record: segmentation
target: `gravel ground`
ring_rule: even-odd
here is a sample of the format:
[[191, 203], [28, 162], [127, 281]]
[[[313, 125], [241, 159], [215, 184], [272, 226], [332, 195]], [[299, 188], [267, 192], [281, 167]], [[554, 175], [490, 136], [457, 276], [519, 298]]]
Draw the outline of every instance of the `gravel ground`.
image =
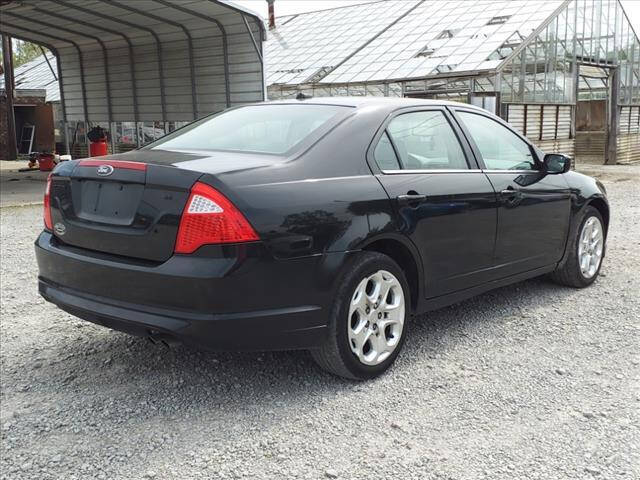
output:
[[36, 291], [36, 270], [32, 242], [41, 227], [41, 207], [1, 208], [2, 319], [1, 326], [1, 442], [0, 479], [123, 479], [258, 478], [545, 479], [640, 479], [640, 167], [590, 167], [589, 172], [600, 176], [608, 188], [613, 209], [608, 254], [599, 280], [589, 290], [564, 289], [539, 279], [504, 288], [431, 314], [413, 323], [403, 354], [389, 374], [368, 383], [351, 383], [320, 372], [305, 352], [208, 354], [181, 346], [172, 350], [75, 319], [40, 299]]

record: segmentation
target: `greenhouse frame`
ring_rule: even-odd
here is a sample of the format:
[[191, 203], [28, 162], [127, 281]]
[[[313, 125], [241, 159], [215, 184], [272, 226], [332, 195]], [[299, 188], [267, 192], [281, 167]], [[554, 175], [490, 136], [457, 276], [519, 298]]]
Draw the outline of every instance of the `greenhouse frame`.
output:
[[640, 163], [640, 41], [618, 0], [493, 1], [481, 0], [412, 0], [408, 1], [383, 1], [280, 18], [269, 36], [265, 51], [268, 95], [270, 99], [292, 98], [301, 93], [312, 96], [368, 95], [444, 99], [474, 104], [497, 114], [511, 123], [544, 151], [567, 153], [581, 162]]

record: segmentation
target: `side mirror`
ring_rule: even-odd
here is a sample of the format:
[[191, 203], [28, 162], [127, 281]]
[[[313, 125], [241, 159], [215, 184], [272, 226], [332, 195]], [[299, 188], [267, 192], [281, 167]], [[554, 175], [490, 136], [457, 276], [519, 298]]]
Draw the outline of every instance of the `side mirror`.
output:
[[544, 172], [550, 174], [560, 174], [568, 172], [571, 168], [571, 160], [568, 156], [561, 154], [545, 154], [543, 161]]

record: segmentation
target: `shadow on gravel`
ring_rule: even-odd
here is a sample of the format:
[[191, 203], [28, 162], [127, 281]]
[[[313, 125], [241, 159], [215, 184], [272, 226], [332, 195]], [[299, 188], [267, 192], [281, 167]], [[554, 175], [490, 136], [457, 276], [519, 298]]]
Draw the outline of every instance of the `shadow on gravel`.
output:
[[[349, 381], [321, 372], [306, 351], [210, 353], [182, 346], [171, 348], [152, 344], [146, 340], [87, 324], [79, 328], [77, 336], [61, 336], [57, 341], [57, 361], [33, 371], [36, 381], [44, 383], [58, 395], [73, 391], [74, 395], [86, 396], [86, 408], [106, 402], [127, 405], [142, 416], [195, 409], [205, 412], [231, 413], [238, 409], [249, 410], [257, 404], [277, 409], [281, 401], [305, 403], [324, 395], [370, 388], [366, 385]], [[470, 337], [480, 339], [507, 318], [524, 318], [539, 307], [551, 305], [558, 300], [570, 298], [574, 290], [557, 286], [543, 279], [536, 279], [499, 289], [450, 307], [431, 312], [412, 322], [403, 354], [391, 373], [373, 382], [378, 385], [392, 387], [395, 375], [411, 367], [419, 359], [436, 355], [445, 346], [449, 348]]]

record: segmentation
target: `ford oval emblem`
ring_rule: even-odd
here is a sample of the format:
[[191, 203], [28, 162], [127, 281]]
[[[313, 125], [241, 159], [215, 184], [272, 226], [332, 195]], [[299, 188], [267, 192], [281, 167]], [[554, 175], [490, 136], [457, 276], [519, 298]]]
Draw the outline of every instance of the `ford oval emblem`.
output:
[[62, 236], [66, 233], [66, 228], [64, 224], [60, 223], [56, 223], [54, 226], [54, 230], [57, 235]]
[[106, 164], [104, 165], [100, 165], [97, 169], [97, 174], [101, 176], [108, 176], [112, 174], [114, 170], [114, 167], [110, 165]]

